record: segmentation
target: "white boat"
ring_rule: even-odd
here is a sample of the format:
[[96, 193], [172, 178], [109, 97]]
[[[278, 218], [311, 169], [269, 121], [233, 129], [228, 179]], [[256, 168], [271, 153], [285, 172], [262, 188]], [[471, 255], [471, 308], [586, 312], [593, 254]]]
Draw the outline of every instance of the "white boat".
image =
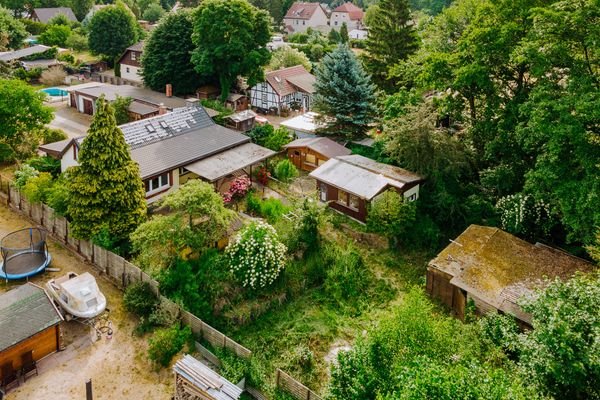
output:
[[95, 279], [90, 273], [86, 272], [80, 275], [70, 272], [65, 275], [47, 282], [46, 287], [50, 295], [59, 305], [62, 310], [67, 314], [73, 316], [87, 319], [96, 317], [106, 309], [106, 297], [100, 292]]

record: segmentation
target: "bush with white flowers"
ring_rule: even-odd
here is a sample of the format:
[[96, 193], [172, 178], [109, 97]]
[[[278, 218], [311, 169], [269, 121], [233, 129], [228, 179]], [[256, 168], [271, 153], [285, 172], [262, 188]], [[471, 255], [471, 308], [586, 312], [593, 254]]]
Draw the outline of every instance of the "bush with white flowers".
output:
[[235, 277], [241, 282], [244, 287], [248, 286], [253, 289], [266, 287], [274, 282], [282, 270], [285, 266], [287, 246], [280, 242], [275, 229], [270, 225], [261, 221], [257, 221], [250, 224], [241, 231], [227, 248], [225, 252], [228, 258], [230, 268]]
[[500, 214], [502, 229], [514, 234], [524, 236], [531, 239], [535, 239], [548, 236], [554, 223], [553, 214], [549, 205], [542, 200], [537, 200], [532, 197], [534, 196], [519, 193], [503, 197], [497, 202], [496, 207]]

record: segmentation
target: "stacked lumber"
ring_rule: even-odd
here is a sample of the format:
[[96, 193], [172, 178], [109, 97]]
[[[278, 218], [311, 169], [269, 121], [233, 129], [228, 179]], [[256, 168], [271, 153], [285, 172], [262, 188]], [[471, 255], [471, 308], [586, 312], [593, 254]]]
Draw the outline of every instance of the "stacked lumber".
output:
[[238, 400], [243, 390], [230, 382], [190, 355], [186, 355], [176, 363], [173, 368], [175, 374], [176, 384], [175, 400]]

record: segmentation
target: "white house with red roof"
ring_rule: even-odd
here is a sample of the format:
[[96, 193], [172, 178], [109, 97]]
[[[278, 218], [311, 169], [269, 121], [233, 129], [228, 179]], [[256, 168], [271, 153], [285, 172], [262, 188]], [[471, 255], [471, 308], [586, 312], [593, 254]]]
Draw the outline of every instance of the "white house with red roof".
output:
[[309, 27], [314, 29], [323, 28], [323, 27], [327, 28], [329, 20], [326, 11], [320, 3], [302, 2], [294, 2], [286, 14], [283, 20], [287, 33], [305, 32]]
[[336, 8], [332, 11], [330, 20], [330, 24], [333, 29], [339, 30], [344, 22], [345, 22], [349, 31], [355, 29], [360, 29], [363, 27], [363, 23], [364, 11], [359, 7], [350, 2], [346, 2]]
[[284, 108], [295, 109], [299, 109], [305, 112], [310, 110], [313, 95], [315, 91], [314, 84], [316, 80], [315, 76], [311, 74], [301, 65], [291, 67], [265, 73], [267, 74], [265, 82], [259, 83], [250, 89], [251, 106], [265, 110], [276, 109], [278, 114]]

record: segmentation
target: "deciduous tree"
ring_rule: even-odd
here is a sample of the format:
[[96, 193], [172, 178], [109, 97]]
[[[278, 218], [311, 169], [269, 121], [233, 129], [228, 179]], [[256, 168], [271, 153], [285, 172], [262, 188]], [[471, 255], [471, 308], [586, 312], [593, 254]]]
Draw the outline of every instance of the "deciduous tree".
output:
[[249, 87], [264, 79], [263, 66], [267, 64], [270, 58], [270, 53], [265, 46], [270, 39], [270, 19], [268, 13], [257, 9], [244, 0], [208, 0], [202, 2], [200, 6], [194, 13], [194, 30], [192, 39], [196, 48], [192, 55], [192, 61], [198, 74], [206, 80], [217, 76], [221, 87], [221, 101], [225, 100], [237, 78], [241, 76], [247, 78]]
[[178, 95], [182, 94], [193, 93], [200, 83], [200, 78], [191, 61], [191, 52], [195, 49], [192, 40], [192, 17], [189, 11], [183, 10], [176, 13], [169, 13], [152, 32], [146, 42], [141, 62], [143, 68], [142, 72], [145, 84], [154, 90], [163, 91], [166, 84], [172, 84], [174, 94]]
[[317, 70], [313, 105], [313, 109], [322, 115], [317, 119], [321, 125], [319, 131], [323, 134], [341, 136], [349, 139], [362, 137], [369, 128], [369, 124], [374, 120], [375, 112], [375, 88], [369, 77], [359, 64], [353, 52], [345, 45], [339, 45], [334, 51], [326, 56]]
[[145, 195], [138, 165], [132, 160], [122, 132], [117, 126], [113, 107], [102, 96], [96, 103], [96, 111], [87, 136], [83, 141], [77, 165], [70, 170], [70, 189], [71, 197], [68, 212], [72, 219], [71, 227], [74, 237], [89, 239], [103, 230], [113, 238], [125, 238], [146, 218], [146, 208]]
[[89, 34], [88, 39], [90, 49], [93, 53], [102, 55], [106, 57], [112, 62], [118, 57], [122, 55], [126, 48], [137, 42], [138, 38], [138, 34], [137, 23], [133, 14], [124, 4], [119, 2], [115, 5], [110, 5], [95, 12], [88, 25]]
[[273, 52], [270, 63], [268, 64], [267, 69], [272, 70], [276, 70], [284, 68], [292, 67], [298, 65], [302, 65], [306, 70], [310, 72], [312, 68], [312, 64], [306, 55], [302, 52], [292, 47], [284, 47]]
[[28, 35], [24, 25], [22, 23], [11, 16], [8, 10], [0, 7], [0, 51], [4, 51], [10, 49], [17, 49], [23, 46], [23, 41]]

